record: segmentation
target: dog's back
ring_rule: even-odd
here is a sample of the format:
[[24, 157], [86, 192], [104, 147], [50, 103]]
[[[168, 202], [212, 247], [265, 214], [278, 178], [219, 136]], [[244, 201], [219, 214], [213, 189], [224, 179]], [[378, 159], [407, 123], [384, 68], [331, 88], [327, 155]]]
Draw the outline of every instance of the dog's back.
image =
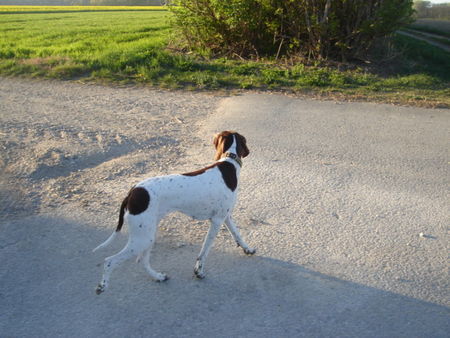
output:
[[[236, 200], [236, 192], [231, 190], [227, 185], [222, 175], [218, 166], [208, 168], [198, 174], [194, 174], [171, 175], [151, 178], [141, 182], [135, 186], [144, 188], [149, 192], [150, 198], [150, 203], [149, 212], [157, 212], [161, 218], [168, 213], [178, 211], [199, 220], [209, 219], [214, 216], [220, 214], [226, 215], [233, 207]], [[155, 205], [151, 205], [153, 200]]]

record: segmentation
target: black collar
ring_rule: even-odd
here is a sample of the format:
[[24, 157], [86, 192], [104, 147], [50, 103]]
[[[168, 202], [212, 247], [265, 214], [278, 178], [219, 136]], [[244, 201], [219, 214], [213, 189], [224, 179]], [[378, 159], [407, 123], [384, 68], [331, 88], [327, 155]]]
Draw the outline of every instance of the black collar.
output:
[[222, 155], [222, 158], [230, 158], [234, 160], [238, 163], [241, 168], [242, 166], [242, 160], [238, 157], [239, 156], [235, 154], [230, 152], [227, 152]]

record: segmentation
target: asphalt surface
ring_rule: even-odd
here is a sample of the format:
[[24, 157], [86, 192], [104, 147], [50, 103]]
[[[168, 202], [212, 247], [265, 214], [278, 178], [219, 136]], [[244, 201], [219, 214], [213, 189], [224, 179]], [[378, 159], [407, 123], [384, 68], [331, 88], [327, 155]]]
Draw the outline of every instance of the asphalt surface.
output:
[[[334, 103], [263, 94], [246, 94], [222, 99], [197, 132], [198, 146], [191, 147], [175, 172], [184, 172], [192, 161], [196, 165], [209, 162], [214, 152], [210, 143], [213, 133], [225, 129], [235, 129], [246, 137], [251, 153], [245, 160], [241, 175], [239, 202], [234, 214], [243, 236], [258, 253], [249, 258], [236, 247], [226, 231], [220, 233], [208, 258], [205, 280], [193, 279], [193, 266], [207, 227], [178, 215], [172, 216], [159, 236], [152, 255], [152, 267], [170, 274], [171, 279], [164, 283], [154, 283], [146, 275], [143, 268], [131, 262], [114, 271], [109, 290], [98, 297], [93, 290], [100, 279], [103, 258], [118, 251], [124, 245], [125, 235], [105, 251], [92, 254], [91, 250], [110, 235], [114, 225], [104, 223], [117, 217], [102, 210], [86, 210], [69, 203], [54, 209], [0, 221], [0, 259], [2, 263], [0, 279], [0, 337], [134, 337], [139, 336], [202, 337], [447, 337], [450, 330], [448, 255], [449, 241], [448, 147], [450, 116], [449, 110], [433, 110], [364, 103]], [[177, 228], [189, 234], [184, 237], [170, 236]]]

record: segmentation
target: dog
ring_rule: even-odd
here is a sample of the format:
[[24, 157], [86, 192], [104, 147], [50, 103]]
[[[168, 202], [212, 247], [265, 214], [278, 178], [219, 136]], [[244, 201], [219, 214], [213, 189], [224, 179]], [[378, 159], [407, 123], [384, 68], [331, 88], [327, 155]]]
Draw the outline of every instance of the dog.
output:
[[108, 239], [93, 250], [95, 251], [106, 246], [111, 243], [120, 231], [125, 219], [129, 227], [129, 237], [126, 246], [118, 253], [105, 259], [103, 277], [96, 290], [97, 295], [107, 290], [111, 273], [123, 262], [137, 255], [137, 262], [142, 261], [147, 272], [155, 280], [160, 282], [168, 280], [167, 275], [153, 270], [150, 265], [150, 254], [160, 220], [169, 213], [177, 211], [188, 215], [197, 220], [210, 220], [210, 226], [195, 264], [194, 273], [197, 278], [201, 279], [205, 277], [204, 265], [207, 256], [222, 224], [225, 224], [239, 247], [248, 255], [252, 255], [257, 251], [248, 246], [241, 236], [231, 215], [236, 202], [239, 176], [242, 165], [242, 159], [249, 155], [245, 137], [234, 131], [223, 131], [215, 136], [213, 142], [216, 152], [214, 159], [216, 162], [205, 168], [193, 172], [149, 178], [139, 183], [132, 188], [121, 204], [117, 228]]

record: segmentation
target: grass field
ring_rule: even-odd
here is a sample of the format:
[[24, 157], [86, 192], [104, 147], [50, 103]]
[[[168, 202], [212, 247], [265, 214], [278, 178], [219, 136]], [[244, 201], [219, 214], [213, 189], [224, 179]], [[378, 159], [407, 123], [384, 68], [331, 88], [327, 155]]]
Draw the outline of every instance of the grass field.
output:
[[12, 14], [15, 13], [23, 14], [24, 13], [52, 13], [71, 12], [75, 12], [104, 11], [102, 12], [109, 11], [166, 11], [166, 8], [163, 6], [120, 6], [19, 6], [7, 5], [1, 6], [0, 4], [0, 12]]
[[66, 79], [81, 79], [85, 81], [102, 81], [116, 83], [142, 83], [166, 88], [205, 89], [270, 89], [349, 99], [371, 100], [430, 106], [450, 107], [450, 55], [438, 49], [423, 45], [415, 40], [397, 36], [397, 44], [404, 54], [405, 58], [394, 71], [382, 76], [368, 70], [364, 67], [332, 67], [321, 64], [310, 65], [282, 63], [266, 60], [257, 62], [220, 59], [207, 60], [184, 54], [172, 52], [167, 48], [171, 35], [169, 13], [161, 8], [111, 7], [22, 7], [0, 6], [0, 74], [4, 76], [21, 76]]

